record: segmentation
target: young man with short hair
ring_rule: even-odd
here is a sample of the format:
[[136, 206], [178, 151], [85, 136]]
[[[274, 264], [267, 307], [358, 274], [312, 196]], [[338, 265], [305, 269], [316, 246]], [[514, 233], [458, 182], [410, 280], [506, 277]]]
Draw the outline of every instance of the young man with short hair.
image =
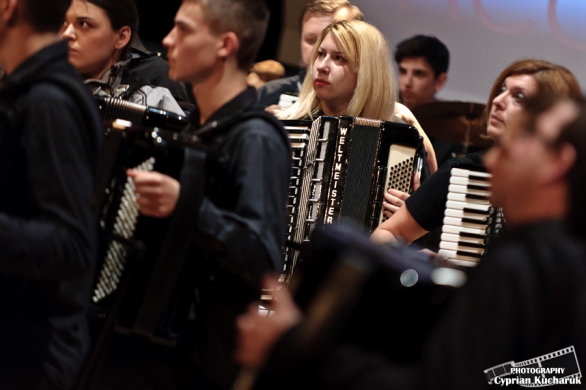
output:
[[89, 340], [86, 313], [95, 266], [97, 242], [97, 221], [93, 207], [94, 181], [103, 131], [97, 108], [73, 67], [69, 64], [67, 43], [61, 40], [60, 31], [70, 0], [0, 0], [0, 61], [8, 75], [0, 92], [2, 115], [0, 129], [0, 290], [0, 389], [72, 389], [89, 347]]
[[449, 64], [449, 52], [446, 46], [438, 38], [431, 36], [417, 35], [399, 43], [395, 53], [395, 60], [398, 66], [399, 72], [399, 86], [401, 95], [402, 103], [411, 110], [423, 104], [430, 103], [436, 101], [436, 93], [440, 91], [447, 81], [447, 75]]
[[[182, 301], [188, 301], [189, 311], [185, 318], [179, 318], [182, 330], [179, 346], [169, 348], [118, 339], [107, 364], [108, 388], [166, 389], [170, 388], [229, 389], [238, 371], [232, 357], [235, 334], [235, 318], [260, 297], [260, 276], [267, 271], [281, 272], [283, 268], [282, 248], [285, 243], [285, 215], [290, 175], [291, 159], [287, 136], [280, 123], [256, 104], [256, 90], [247, 86], [246, 77], [264, 38], [269, 16], [264, 0], [184, 0], [175, 18], [175, 26], [162, 43], [168, 48], [169, 74], [171, 79], [192, 84], [199, 114], [191, 117], [192, 128], [208, 149], [207, 158], [201, 151], [186, 149], [181, 182], [160, 173], [130, 170], [128, 174], [134, 181], [141, 212], [146, 216], [182, 218], [185, 229], [192, 230], [191, 248], [186, 260], [189, 270], [186, 284], [180, 285]], [[193, 177], [205, 177], [199, 183]]]

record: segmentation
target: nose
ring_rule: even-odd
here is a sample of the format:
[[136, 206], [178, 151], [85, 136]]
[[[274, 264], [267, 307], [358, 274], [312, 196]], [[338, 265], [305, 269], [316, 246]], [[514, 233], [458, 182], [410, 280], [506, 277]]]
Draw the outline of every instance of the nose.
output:
[[493, 99], [492, 104], [496, 106], [497, 108], [502, 109], [505, 107], [506, 99], [506, 97], [507, 91], [503, 92], [498, 95]]
[[71, 40], [75, 39], [75, 31], [72, 24], [68, 24], [67, 26], [62, 33], [62, 38], [69, 40]]
[[316, 68], [319, 73], [327, 73], [329, 70], [329, 66], [328, 62], [327, 57], [321, 59], [318, 57], [317, 59], [316, 57], [315, 66]]
[[403, 85], [406, 87], [410, 87], [412, 84], [413, 78], [412, 74], [408, 73], [406, 73], [401, 76], [402, 81]]
[[165, 37], [162, 42], [163, 46], [167, 48], [168, 49], [174, 44], [175, 40], [175, 32], [176, 28], [174, 27]]

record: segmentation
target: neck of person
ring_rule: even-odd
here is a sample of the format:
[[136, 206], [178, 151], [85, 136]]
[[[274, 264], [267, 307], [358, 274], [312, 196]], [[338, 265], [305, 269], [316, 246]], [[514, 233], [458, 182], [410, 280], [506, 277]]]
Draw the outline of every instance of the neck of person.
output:
[[60, 34], [51, 32], [39, 33], [27, 24], [20, 24], [8, 30], [2, 39], [3, 43], [0, 48], [0, 61], [3, 65], [5, 72], [9, 75], [24, 61], [42, 49], [58, 42], [62, 39]]
[[216, 111], [247, 89], [248, 85], [246, 81], [247, 72], [238, 68], [235, 60], [228, 59], [219, 63], [214, 69], [209, 76], [202, 80], [193, 82], [193, 92], [196, 99], [200, 115], [200, 125], [204, 124], [210, 117]]
[[508, 226], [512, 227], [549, 220], [560, 220], [565, 218], [567, 211], [567, 201], [569, 193], [567, 186], [560, 183], [538, 189], [529, 196], [523, 197], [523, 199], [507, 206], [503, 205], [503, 211], [506, 222]]
[[323, 111], [324, 115], [331, 116], [338, 116], [347, 115], [349, 103], [333, 102], [329, 102], [321, 101], [320, 106], [321, 110]]

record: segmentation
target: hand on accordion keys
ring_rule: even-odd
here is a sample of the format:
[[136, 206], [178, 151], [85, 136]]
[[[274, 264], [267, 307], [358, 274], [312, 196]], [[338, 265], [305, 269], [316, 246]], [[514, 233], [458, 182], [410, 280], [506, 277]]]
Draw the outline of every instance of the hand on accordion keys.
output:
[[[384, 195], [384, 200], [382, 204], [384, 211], [385, 216], [389, 218], [395, 213], [404, 205], [406, 200], [410, 197], [410, 194], [397, 190], [393, 189], [389, 189]], [[420, 185], [420, 181], [419, 172], [415, 172], [413, 178], [412, 189], [414, 191], [418, 189]]]
[[180, 187], [179, 182], [171, 177], [158, 172], [148, 171], [142, 171], [130, 169], [127, 172], [127, 176], [134, 181], [135, 192], [138, 196], [137, 202], [143, 215], [148, 216], [162, 218], [168, 217], [175, 209], [179, 197]]

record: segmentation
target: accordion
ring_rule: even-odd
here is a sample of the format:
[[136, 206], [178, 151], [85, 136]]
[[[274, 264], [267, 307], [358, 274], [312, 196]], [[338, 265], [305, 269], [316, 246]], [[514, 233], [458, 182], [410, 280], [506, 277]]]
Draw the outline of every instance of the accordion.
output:
[[293, 156], [293, 166], [287, 207], [288, 225], [288, 242], [292, 244], [285, 250], [285, 276], [290, 276], [298, 261], [299, 252], [291, 247], [309, 240], [309, 236], [316, 226], [322, 226], [344, 224], [367, 233], [372, 232], [384, 219], [382, 205], [383, 193], [391, 187], [410, 193], [412, 180], [415, 170], [422, 165], [423, 153], [422, 139], [415, 128], [404, 124], [354, 117], [336, 117], [322, 116], [313, 121], [284, 120], [283, 124], [289, 135]]
[[485, 254], [488, 243], [495, 236], [499, 234], [503, 226], [503, 219], [501, 210], [493, 207], [489, 201], [490, 191], [490, 175], [481, 165], [463, 164], [455, 164], [450, 173], [450, 181], [438, 254], [453, 263], [462, 266], [475, 266]]
[[[179, 273], [182, 264], [176, 264], [175, 269], [167, 260], [165, 268], [159, 264], [170, 257], [163, 254], [167, 239], [171, 239], [167, 233], [171, 226], [173, 218], [162, 219], [146, 217], [139, 214], [133, 182], [126, 175], [126, 169], [151, 171], [155, 170], [178, 179], [183, 163], [184, 154], [182, 148], [167, 147], [158, 129], [145, 129], [135, 128], [128, 122], [118, 120], [112, 123], [106, 130], [106, 163], [101, 174], [104, 193], [99, 218], [101, 232], [98, 275], [92, 296], [92, 310], [98, 317], [109, 318], [112, 327], [116, 332], [137, 334], [159, 344], [173, 344], [176, 338], [170, 322], [166, 323], [159, 318], [151, 318], [148, 327], [140, 319], [144, 306], [153, 303], [145, 301], [144, 292], [157, 289], [161, 299], [171, 300], [172, 291], [167, 291], [156, 284], [168, 277], [159, 273]], [[174, 275], [167, 285], [169, 290], [174, 288], [178, 275]], [[173, 246], [190, 244], [188, 239], [185, 243], [175, 242]], [[156, 271], [160, 274], [151, 277]]]
[[390, 360], [397, 363], [408, 363], [420, 360], [426, 340], [453, 293], [467, 282], [466, 273], [444, 261], [433, 261], [413, 247], [395, 246], [385, 248], [370, 242], [367, 236], [353, 229], [329, 227], [314, 231], [309, 247], [309, 255], [317, 259], [294, 275], [290, 284], [296, 303], [305, 312], [306, 317], [288, 354], [305, 353], [315, 357], [313, 348], [323, 348], [329, 350], [334, 342], [346, 342], [376, 351], [383, 351]]
[[97, 104], [102, 118], [106, 121], [110, 121], [120, 119], [129, 121], [139, 126], [150, 127], [160, 127], [165, 129], [180, 130], [184, 128], [188, 123], [187, 117], [163, 110], [152, 107], [142, 105], [117, 98], [113, 98], [100, 96], [93, 96]]

